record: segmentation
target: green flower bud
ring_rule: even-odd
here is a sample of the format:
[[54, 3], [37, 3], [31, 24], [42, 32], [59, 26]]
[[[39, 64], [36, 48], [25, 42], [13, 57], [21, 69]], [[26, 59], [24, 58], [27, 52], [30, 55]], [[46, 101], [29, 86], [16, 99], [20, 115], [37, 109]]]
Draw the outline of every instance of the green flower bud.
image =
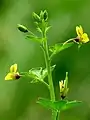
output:
[[33, 17], [36, 22], [40, 22], [41, 21], [39, 16], [38, 16], [34, 11], [32, 15]]
[[43, 15], [45, 21], [49, 20], [48, 19], [48, 13], [45, 9], [44, 13], [44, 17]]
[[18, 24], [18, 28], [20, 31], [25, 33], [28, 32], [28, 29], [24, 26], [20, 24]]
[[44, 12], [42, 10], [40, 13], [40, 19], [43, 20], [44, 18]]

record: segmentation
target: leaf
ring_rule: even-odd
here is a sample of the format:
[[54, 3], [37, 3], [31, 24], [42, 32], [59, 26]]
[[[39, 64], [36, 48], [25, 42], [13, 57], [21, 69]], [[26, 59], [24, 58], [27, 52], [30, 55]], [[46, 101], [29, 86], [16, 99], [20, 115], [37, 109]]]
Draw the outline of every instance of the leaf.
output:
[[[33, 68], [29, 70], [28, 76], [32, 78], [33, 80], [32, 79], [31, 83], [40, 82], [38, 81], [43, 81], [48, 74], [47, 68], [43, 69], [42, 67], [36, 67], [38, 68]], [[51, 71], [53, 71], [56, 65], [52, 65], [54, 66], [51, 66]]]
[[35, 21], [40, 22], [41, 21], [39, 15], [37, 15], [34, 11], [32, 15]]
[[74, 43], [70, 43], [62, 44], [64, 43], [59, 43], [57, 44], [53, 45], [55, 46], [50, 46], [49, 50], [54, 54], [56, 54], [67, 48], [71, 47]]
[[30, 70], [29, 71], [29, 78], [30, 76], [33, 80], [32, 79], [31, 83], [40, 82], [37, 80], [42, 80], [42, 67], [37, 67], [39, 68], [33, 68]]
[[61, 109], [64, 110], [69, 109], [73, 107], [75, 107], [81, 104], [82, 102], [83, 101], [79, 101], [73, 100], [75, 101], [68, 101], [64, 107]]
[[41, 43], [42, 42], [42, 38], [38, 38], [37, 36], [32, 35], [28, 35], [25, 37], [31, 40], [36, 41]]
[[67, 102], [66, 100], [63, 100], [59, 101], [55, 101], [54, 104], [54, 108], [59, 111], [61, 111]]
[[[48, 74], [47, 68], [43, 69], [42, 67], [36, 67], [38, 68], [33, 68], [28, 71], [30, 72], [21, 72], [22, 77], [23, 76], [27, 76], [31, 78], [32, 78], [31, 84], [32, 83], [40, 82], [41, 80], [41, 82], [44, 81], [45, 78]], [[56, 65], [52, 65], [54, 66], [51, 66], [51, 71], [53, 71]]]
[[52, 102], [52, 101], [47, 99], [41, 98], [39, 98], [37, 102], [38, 103], [46, 108], [53, 110], [61, 110], [66, 103], [67, 102], [62, 100], [60, 101]]
[[42, 33], [42, 30], [38, 27], [37, 26], [37, 31], [41, 33]]
[[39, 98], [37, 102], [38, 103], [44, 107], [52, 110], [56, 110], [60, 111], [68, 109], [74, 107], [78, 105], [81, 105], [79, 104], [83, 102], [79, 101], [72, 101], [62, 100], [53, 102], [53, 101], [47, 99], [41, 98]]
[[51, 27], [52, 26], [48, 26], [47, 28], [46, 26], [45, 32], [47, 33]]
[[38, 103], [44, 107], [49, 109], [53, 109], [54, 108], [53, 103], [52, 101], [47, 99], [41, 98], [39, 98], [37, 102]]

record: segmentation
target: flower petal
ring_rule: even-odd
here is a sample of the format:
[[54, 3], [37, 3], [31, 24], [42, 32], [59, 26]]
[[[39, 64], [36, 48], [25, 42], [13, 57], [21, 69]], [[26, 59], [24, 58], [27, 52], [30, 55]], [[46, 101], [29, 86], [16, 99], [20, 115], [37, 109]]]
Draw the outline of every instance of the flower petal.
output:
[[10, 69], [11, 74], [12, 72], [16, 73], [17, 71], [17, 64], [15, 64], [11, 66]]
[[8, 73], [5, 77], [5, 80], [13, 80], [13, 74], [12, 73]]
[[85, 43], [89, 42], [89, 38], [87, 34], [85, 32], [82, 36], [82, 42]]
[[76, 32], [79, 38], [81, 38], [81, 37], [83, 34], [83, 30], [82, 26], [78, 27], [80, 26], [76, 26]]
[[81, 34], [83, 34], [83, 29], [81, 25], [80, 24], [80, 28], [79, 26]]
[[64, 81], [62, 80], [59, 82], [60, 92], [63, 92], [64, 90]]

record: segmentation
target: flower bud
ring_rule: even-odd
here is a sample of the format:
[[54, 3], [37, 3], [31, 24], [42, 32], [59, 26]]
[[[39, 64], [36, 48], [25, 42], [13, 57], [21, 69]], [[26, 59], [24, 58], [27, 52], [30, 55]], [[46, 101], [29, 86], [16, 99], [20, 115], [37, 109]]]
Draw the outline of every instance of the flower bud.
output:
[[22, 32], [27, 33], [28, 31], [28, 29], [24, 26], [20, 24], [18, 24], [18, 29]]
[[45, 9], [44, 14], [43, 16], [45, 21], [49, 20], [48, 19], [48, 13]]
[[69, 89], [67, 86], [68, 84], [68, 73], [66, 71], [66, 76], [65, 80], [61, 80], [59, 83], [60, 91], [60, 97], [63, 99], [66, 97]]
[[43, 20], [44, 18], [44, 12], [42, 10], [40, 13], [40, 19]]
[[32, 15], [33, 17], [36, 22], [40, 22], [40, 18], [34, 11]]

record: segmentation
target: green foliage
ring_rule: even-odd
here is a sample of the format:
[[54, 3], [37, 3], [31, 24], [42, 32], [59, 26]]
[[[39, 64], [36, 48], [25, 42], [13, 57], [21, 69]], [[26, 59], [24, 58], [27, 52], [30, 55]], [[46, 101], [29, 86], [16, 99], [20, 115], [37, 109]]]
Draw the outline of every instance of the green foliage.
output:
[[42, 11], [40, 13], [40, 19], [46, 21], [48, 20], [48, 14], [46, 10]]
[[38, 67], [40, 68], [33, 68], [30, 70], [29, 71], [29, 75], [33, 80], [32, 79], [31, 83], [35, 83], [39, 81], [39, 80], [42, 81], [43, 80], [42, 77], [43, 76], [42, 73], [43, 70], [42, 67]]
[[66, 110], [71, 108], [74, 107], [78, 106], [78, 105], [82, 104], [82, 101], [78, 101], [74, 100], [75, 101], [66, 101], [68, 102], [64, 105], [66, 106], [63, 106], [62, 110]]
[[36, 41], [37, 42], [42, 43], [43, 39], [38, 37], [34, 35], [27, 35], [26, 38], [30, 40]]
[[[41, 81], [45, 81], [44, 80], [46, 76], [47, 78], [48, 72], [46, 68], [44, 69], [41, 67], [37, 67], [39, 68], [33, 68], [28, 71], [30, 72], [22, 72], [21, 74], [25, 76], [27, 76], [31, 78], [32, 78], [31, 84], [32, 83], [36, 83]], [[54, 66], [51, 66], [51, 71], [53, 71], [56, 65], [52, 65]]]
[[42, 98], [39, 98], [37, 102], [38, 103], [44, 107], [48, 109], [49, 109], [53, 110], [51, 109], [56, 110], [61, 110], [63, 107], [67, 102], [65, 101], [54, 102], [50, 100]]
[[33, 17], [36, 22], [40, 22], [41, 20], [39, 16], [40, 15], [37, 15], [34, 11], [32, 15]]
[[53, 45], [55, 46], [51, 46], [50, 45], [49, 50], [52, 54], [53, 55], [54, 55], [70, 47], [75, 43], [72, 42], [70, 43], [65, 43], [67, 44], [60, 43]]
[[[59, 112], [73, 107], [78, 105], [83, 102], [77, 101], [71, 101], [65, 100], [65, 98], [67, 95], [69, 88], [67, 87], [68, 83], [68, 72], [66, 72], [66, 75], [65, 80], [61, 80], [59, 83], [60, 89], [60, 94], [61, 100], [57, 101], [55, 101], [55, 94], [53, 82], [52, 77], [52, 71], [54, 70], [55, 66], [56, 65], [51, 66], [51, 62], [53, 55], [54, 55], [70, 47], [75, 43], [74, 38], [70, 39], [63, 43], [59, 43], [52, 46], [48, 46], [47, 35], [48, 30], [52, 27], [48, 25], [48, 14], [46, 10], [43, 11], [41, 11], [39, 15], [34, 12], [33, 13], [33, 17], [36, 25], [36, 29], [41, 33], [41, 37], [36, 36], [33, 32], [29, 31], [25, 26], [19, 24], [18, 27], [18, 28], [21, 32], [28, 33], [27, 35], [26, 33], [26, 38], [30, 39], [31, 40], [39, 42], [42, 49], [43, 49], [45, 60], [46, 67], [44, 70], [42, 67], [34, 68], [30, 69], [29, 72], [26, 72], [19, 75], [24, 76], [22, 75], [27, 76], [31, 78], [31, 83], [35, 83], [40, 82], [44, 83], [48, 88], [50, 93], [51, 100], [46, 99], [42, 98], [39, 98], [37, 102], [38, 103], [47, 108], [47, 109], [51, 109], [53, 114], [52, 113], [53, 119], [54, 120], [58, 119], [57, 118], [56, 114], [61, 113]], [[89, 39], [87, 35], [86, 37], [87, 34], [84, 34], [83, 35], [83, 29], [80, 27], [75, 27], [79, 30], [76, 30], [77, 34], [77, 35], [81, 41], [84, 35], [84, 42], [82, 41], [84, 43], [85, 43], [90, 40]], [[48, 78], [48, 83], [47, 83], [44, 81], [47, 76]], [[49, 53], [49, 52], [51, 52], [51, 57]], [[86, 38], [88, 38], [87, 40], [86, 42]], [[81, 32], [82, 34], [82, 35], [80, 34]]]
[[53, 110], [51, 109], [58, 111], [62, 111], [76, 106], [81, 104], [83, 102], [79, 101], [74, 100], [76, 101], [72, 101], [62, 100], [53, 102], [53, 101], [47, 99], [41, 98], [39, 98], [37, 102], [38, 103], [48, 109], [49, 109]]
[[42, 11], [41, 11], [39, 15], [35, 13], [33, 13], [33, 17], [35, 21], [36, 27], [37, 25], [37, 29], [41, 34], [45, 33], [49, 30], [50, 26], [48, 26], [48, 21], [47, 23], [48, 18], [48, 14], [46, 10]]

